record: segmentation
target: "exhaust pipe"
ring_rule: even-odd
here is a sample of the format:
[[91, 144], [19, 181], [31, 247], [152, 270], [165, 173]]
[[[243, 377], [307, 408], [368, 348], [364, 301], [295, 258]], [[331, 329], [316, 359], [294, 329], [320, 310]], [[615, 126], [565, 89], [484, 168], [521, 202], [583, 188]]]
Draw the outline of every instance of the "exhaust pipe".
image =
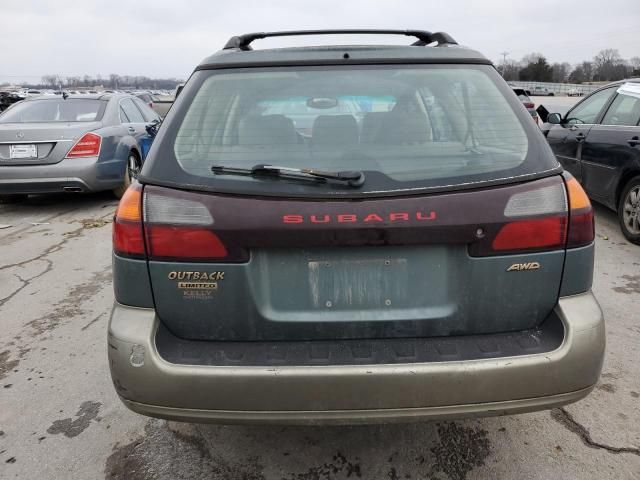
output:
[[79, 187], [63, 187], [63, 191], [66, 192], [73, 192], [77, 193], [78, 192], [82, 192], [82, 189]]

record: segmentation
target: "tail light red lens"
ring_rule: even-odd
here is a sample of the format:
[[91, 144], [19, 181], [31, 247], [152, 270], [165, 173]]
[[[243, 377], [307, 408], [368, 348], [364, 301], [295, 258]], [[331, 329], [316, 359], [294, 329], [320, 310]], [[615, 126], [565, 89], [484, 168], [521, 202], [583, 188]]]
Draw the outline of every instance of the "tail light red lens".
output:
[[215, 233], [210, 230], [178, 225], [147, 225], [146, 230], [150, 258], [175, 259], [207, 260], [224, 259], [228, 254], [227, 249]]
[[589, 199], [586, 193], [575, 178], [565, 173], [566, 184], [568, 196], [570, 212], [569, 232], [568, 235], [567, 248], [573, 248], [587, 245], [593, 242], [595, 238], [595, 224], [593, 210]]
[[525, 220], [518, 221], [505, 224], [500, 230], [494, 239], [492, 245], [494, 251], [518, 251], [536, 249], [548, 249], [564, 247], [566, 239], [566, 216], [555, 217]]
[[113, 229], [113, 248], [115, 253], [122, 256], [140, 258], [144, 258], [146, 255], [143, 232], [141, 207], [142, 191], [140, 184], [133, 184], [124, 194], [119, 204], [114, 218]]
[[99, 155], [100, 151], [102, 138], [100, 135], [93, 133], [85, 133], [76, 143], [67, 154], [65, 158], [75, 158], [94, 157]]

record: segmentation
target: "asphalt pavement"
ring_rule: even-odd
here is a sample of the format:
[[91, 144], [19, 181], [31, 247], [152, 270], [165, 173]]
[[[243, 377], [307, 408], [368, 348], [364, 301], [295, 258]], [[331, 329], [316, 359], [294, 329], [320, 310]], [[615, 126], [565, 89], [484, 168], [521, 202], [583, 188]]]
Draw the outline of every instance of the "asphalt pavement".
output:
[[119, 401], [109, 378], [106, 349], [106, 328], [113, 297], [111, 279], [111, 219], [117, 202], [109, 195], [58, 195], [33, 197], [25, 203], [0, 206], [0, 232], [0, 479], [260, 479], [311, 480], [354, 479], [598, 479], [640, 479], [640, 247], [628, 243], [621, 234], [614, 213], [597, 206], [596, 270], [593, 289], [606, 314], [608, 342], [603, 374], [595, 391], [583, 401], [563, 408], [523, 415], [472, 420], [350, 427], [268, 427], [193, 425], [154, 420], [131, 413]]

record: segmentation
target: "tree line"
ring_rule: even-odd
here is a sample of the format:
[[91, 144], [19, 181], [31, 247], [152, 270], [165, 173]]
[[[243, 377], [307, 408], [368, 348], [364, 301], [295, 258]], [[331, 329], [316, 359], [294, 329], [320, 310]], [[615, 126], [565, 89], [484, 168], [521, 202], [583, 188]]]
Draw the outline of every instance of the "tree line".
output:
[[504, 60], [498, 64], [498, 70], [507, 81], [515, 80], [566, 83], [578, 83], [606, 81], [615, 81], [640, 75], [640, 56], [635, 56], [629, 59], [623, 59], [617, 49], [603, 49], [590, 61], [586, 61], [573, 65], [566, 62], [550, 64], [544, 55], [536, 52], [525, 55], [520, 61], [512, 60]]
[[152, 78], [144, 76], [133, 76], [125, 75], [111, 74], [105, 78], [98, 74], [95, 78], [89, 75], [79, 76], [73, 76], [61, 77], [57, 75], [46, 75], [42, 76], [39, 84], [25, 85], [30, 88], [67, 89], [73, 89], [81, 87], [101, 87], [109, 89], [147, 89], [170, 90], [175, 88], [179, 83], [183, 83], [184, 80], [173, 78]]

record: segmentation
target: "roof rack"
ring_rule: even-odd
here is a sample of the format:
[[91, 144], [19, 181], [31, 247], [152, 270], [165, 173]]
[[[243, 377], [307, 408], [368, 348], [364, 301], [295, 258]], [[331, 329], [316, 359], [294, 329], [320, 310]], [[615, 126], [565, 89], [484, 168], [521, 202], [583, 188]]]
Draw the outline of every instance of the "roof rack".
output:
[[225, 45], [223, 49], [237, 49], [245, 51], [252, 50], [251, 44], [254, 40], [272, 37], [295, 36], [318, 35], [366, 34], [377, 35], [400, 35], [414, 37], [418, 39], [412, 46], [424, 46], [436, 42], [439, 44], [452, 44], [457, 45], [457, 42], [448, 34], [444, 32], [438, 32], [432, 33], [428, 31], [418, 30], [368, 29], [345, 29], [343, 30], [306, 30], [294, 31], [262, 32], [250, 33], [232, 37]]

